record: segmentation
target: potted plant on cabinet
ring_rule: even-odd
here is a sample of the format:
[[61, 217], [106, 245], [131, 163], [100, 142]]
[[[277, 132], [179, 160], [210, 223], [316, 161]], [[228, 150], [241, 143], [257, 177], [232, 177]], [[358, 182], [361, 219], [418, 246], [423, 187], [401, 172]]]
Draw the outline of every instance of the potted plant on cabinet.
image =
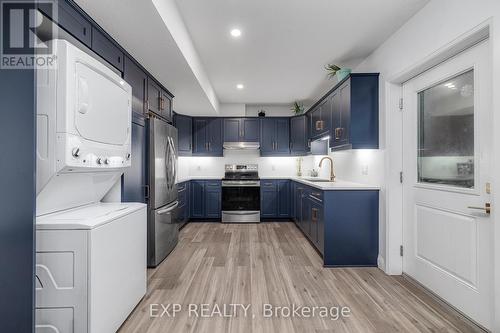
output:
[[299, 115], [303, 113], [304, 113], [304, 105], [302, 103], [295, 101], [292, 106], [291, 109], [294, 114], [295, 115]]
[[337, 65], [333, 64], [328, 64], [325, 68], [325, 69], [328, 73], [329, 80], [330, 79], [336, 76], [339, 83], [341, 81], [351, 73], [351, 69], [347, 68], [342, 68]]

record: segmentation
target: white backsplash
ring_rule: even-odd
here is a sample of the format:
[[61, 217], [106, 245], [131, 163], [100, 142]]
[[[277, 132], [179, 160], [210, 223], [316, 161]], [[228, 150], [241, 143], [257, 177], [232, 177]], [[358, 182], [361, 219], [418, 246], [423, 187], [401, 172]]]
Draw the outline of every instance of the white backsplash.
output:
[[[225, 164], [259, 164], [259, 175], [261, 178], [270, 177], [287, 177], [296, 176], [297, 172], [297, 157], [261, 157], [258, 150], [252, 151], [234, 151], [226, 150], [223, 157], [179, 157], [178, 172], [179, 178], [196, 177], [223, 177]], [[305, 157], [303, 160], [303, 170], [310, 170], [312, 166], [312, 158]]]
[[[258, 150], [252, 151], [232, 151], [226, 150], [223, 157], [179, 157], [178, 168], [178, 178], [183, 179], [191, 177], [224, 177], [224, 164], [249, 164], [251, 163], [259, 165], [259, 175], [261, 178], [272, 177], [288, 177], [297, 176], [297, 159], [302, 157], [302, 176], [309, 176], [311, 169], [315, 169], [319, 171], [319, 176], [325, 178], [329, 177], [329, 164], [325, 161], [321, 170], [318, 166], [320, 159], [324, 156], [286, 157], [261, 157]], [[351, 150], [339, 152], [330, 153], [334, 160], [336, 174], [338, 179], [368, 184], [381, 186], [383, 181], [384, 174], [383, 163], [384, 162], [383, 151], [379, 150]]]

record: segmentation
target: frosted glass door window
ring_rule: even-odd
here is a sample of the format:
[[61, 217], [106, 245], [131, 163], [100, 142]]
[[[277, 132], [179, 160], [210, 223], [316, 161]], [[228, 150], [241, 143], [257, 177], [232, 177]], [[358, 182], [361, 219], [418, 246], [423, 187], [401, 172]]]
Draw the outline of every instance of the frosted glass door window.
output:
[[471, 70], [422, 91], [418, 93], [418, 173], [418, 182], [438, 184], [466, 188], [474, 188], [474, 72]]

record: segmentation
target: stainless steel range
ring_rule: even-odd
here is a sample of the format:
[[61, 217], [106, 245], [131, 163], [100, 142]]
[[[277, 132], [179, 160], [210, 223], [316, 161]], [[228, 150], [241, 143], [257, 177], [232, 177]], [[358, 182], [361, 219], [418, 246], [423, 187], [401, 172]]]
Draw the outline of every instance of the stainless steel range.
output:
[[254, 164], [242, 165], [229, 164], [225, 166], [225, 176], [222, 181], [222, 223], [256, 223], [260, 222], [260, 179], [258, 175], [258, 165]]

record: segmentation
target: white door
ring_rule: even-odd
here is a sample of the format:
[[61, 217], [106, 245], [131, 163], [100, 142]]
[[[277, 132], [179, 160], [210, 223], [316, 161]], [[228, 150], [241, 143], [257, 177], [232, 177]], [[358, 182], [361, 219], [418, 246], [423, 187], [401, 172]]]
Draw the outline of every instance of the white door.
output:
[[403, 271], [463, 313], [486, 328], [492, 328], [493, 306], [493, 222], [485, 208], [490, 199], [491, 113], [491, 66], [489, 41], [485, 41], [412, 79], [403, 85], [404, 108], [403, 113], [403, 203], [403, 242], [404, 248]]

